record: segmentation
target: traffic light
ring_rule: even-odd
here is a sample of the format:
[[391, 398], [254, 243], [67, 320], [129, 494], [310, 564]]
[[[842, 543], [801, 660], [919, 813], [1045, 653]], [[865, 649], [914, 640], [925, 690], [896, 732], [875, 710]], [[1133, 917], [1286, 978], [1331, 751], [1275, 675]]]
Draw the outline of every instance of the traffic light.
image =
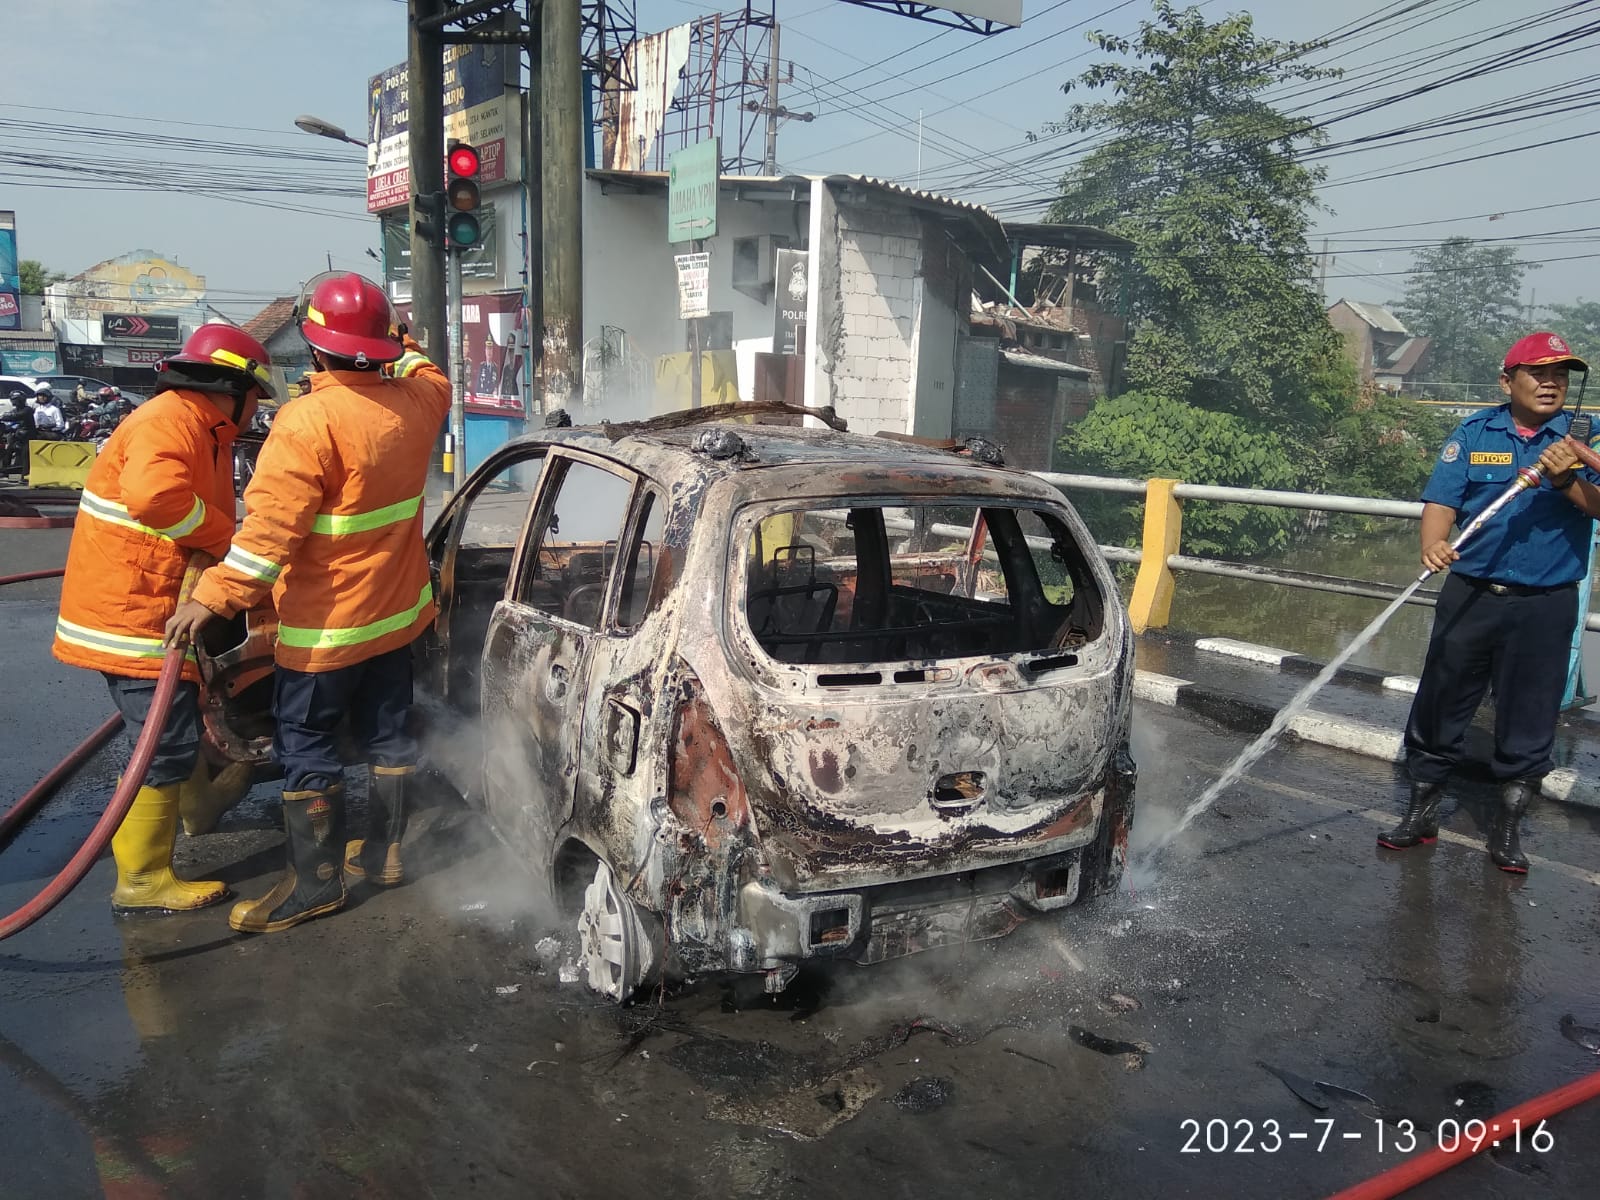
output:
[[447, 178], [444, 202], [444, 243], [447, 248], [463, 250], [476, 246], [481, 239], [481, 223], [478, 212], [481, 198], [478, 178], [481, 167], [481, 159], [476, 147], [457, 141], [450, 144], [447, 154]]
[[435, 246], [443, 246], [443, 193], [439, 191], [414, 195], [414, 236], [426, 243]]

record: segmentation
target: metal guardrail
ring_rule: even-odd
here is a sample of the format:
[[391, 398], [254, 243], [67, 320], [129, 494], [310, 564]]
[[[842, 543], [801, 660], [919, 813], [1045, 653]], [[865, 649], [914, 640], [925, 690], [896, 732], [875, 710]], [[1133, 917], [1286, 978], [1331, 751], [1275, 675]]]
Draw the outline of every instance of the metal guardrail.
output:
[[[1423, 503], [1345, 496], [1205, 485], [1176, 482], [1165, 493], [1178, 500], [1192, 499], [1338, 513], [1420, 520]], [[1283, 570], [1172, 552], [1165, 555], [1157, 569], [1250, 580], [1315, 591], [1392, 601], [1407, 585]], [[1181, 535], [1181, 513], [1175, 504], [1163, 519], [1152, 520], [1147, 506], [1143, 549], [1100, 545], [1101, 551], [1109, 561], [1141, 564], [1141, 575], [1147, 556], [1153, 564], [1166, 544], [1176, 546]], [[1062, 473], [1032, 472], [1036, 477], [1061, 489], [1139, 495], [1149, 506], [1153, 485], [1168, 482]], [[1156, 606], [1144, 612], [1131, 612], [1136, 628], [1166, 625], [1166, 614]], [[1427, 607], [1436, 606], [1437, 591], [1419, 590], [1407, 603]], [[1583, 627], [1588, 631], [1600, 631], [1600, 614], [1588, 613]]]

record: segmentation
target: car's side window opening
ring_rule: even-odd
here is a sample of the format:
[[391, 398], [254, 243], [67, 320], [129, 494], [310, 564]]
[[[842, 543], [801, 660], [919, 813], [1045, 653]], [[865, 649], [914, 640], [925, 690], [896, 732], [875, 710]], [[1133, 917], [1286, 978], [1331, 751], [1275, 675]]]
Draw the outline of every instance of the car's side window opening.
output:
[[530, 544], [515, 596], [521, 603], [592, 629], [601, 624], [606, 584], [610, 577], [627, 518], [634, 481], [585, 462], [561, 459], [554, 467], [562, 473], [546, 495], [529, 536]]
[[635, 629], [664, 597], [667, 589], [659, 584], [673, 573], [673, 553], [665, 544], [665, 499], [651, 487], [641, 492], [638, 515], [620, 576], [616, 623], [619, 629]]
[[766, 652], [781, 661], [803, 663], [857, 663], [948, 658], [1077, 648], [1101, 635], [1104, 603], [1083, 550], [1059, 516], [1049, 511], [994, 505], [930, 504], [869, 504], [846, 509], [811, 509], [779, 513], [757, 522], [745, 555], [745, 610], [750, 629]]

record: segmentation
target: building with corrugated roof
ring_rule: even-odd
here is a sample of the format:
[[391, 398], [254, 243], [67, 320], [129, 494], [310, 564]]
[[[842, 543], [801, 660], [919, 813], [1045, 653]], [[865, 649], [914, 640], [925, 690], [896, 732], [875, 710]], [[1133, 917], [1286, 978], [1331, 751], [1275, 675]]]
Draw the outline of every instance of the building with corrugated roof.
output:
[[1387, 308], [1378, 304], [1341, 299], [1328, 309], [1328, 320], [1344, 337], [1348, 355], [1359, 371], [1362, 382], [1372, 384], [1389, 391], [1401, 391], [1420, 377], [1432, 339], [1412, 335], [1401, 320]]

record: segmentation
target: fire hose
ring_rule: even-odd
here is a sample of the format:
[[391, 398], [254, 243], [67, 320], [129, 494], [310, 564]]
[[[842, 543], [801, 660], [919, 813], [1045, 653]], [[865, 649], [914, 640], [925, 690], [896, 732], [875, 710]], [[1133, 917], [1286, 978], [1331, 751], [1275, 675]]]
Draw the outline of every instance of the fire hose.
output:
[[[41, 919], [78, 885], [105, 849], [127, 813], [143, 782], [152, 760], [180, 682], [188, 647], [176, 646], [166, 651], [148, 716], [128, 764], [108, 806], [81, 847], [55, 877], [38, 894], [15, 911], [0, 918], [0, 942]], [[76, 769], [122, 724], [120, 715], [108, 720], [0, 818], [0, 838], [7, 836], [37, 808], [55, 787]], [[192, 557], [180, 592], [180, 600], [188, 595], [201, 569], [198, 555]], [[53, 577], [65, 573], [57, 570], [0, 578], [0, 585], [32, 579]]]
[[1438, 1145], [1379, 1174], [1334, 1195], [1328, 1200], [1388, 1200], [1484, 1150], [1508, 1140], [1518, 1145], [1523, 1138], [1533, 1139], [1543, 1121], [1583, 1102], [1600, 1096], [1600, 1070], [1531, 1099], [1484, 1122], [1487, 1135], [1474, 1141], [1461, 1136], [1449, 1151]]

